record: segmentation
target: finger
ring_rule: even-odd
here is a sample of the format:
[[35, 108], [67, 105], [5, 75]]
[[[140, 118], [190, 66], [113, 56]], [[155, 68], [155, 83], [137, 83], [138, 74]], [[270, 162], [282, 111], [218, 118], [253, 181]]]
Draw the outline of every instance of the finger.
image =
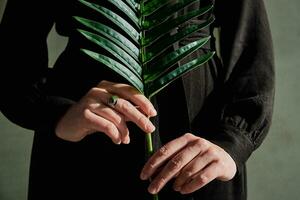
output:
[[195, 175], [197, 173], [202, 170], [209, 164], [216, 159], [207, 151], [206, 151], [201, 154], [199, 154], [189, 163], [183, 168], [178, 176], [175, 181], [173, 187], [175, 191], [179, 191], [184, 183], [186, 183], [188, 179], [189, 179]]
[[186, 182], [182, 187], [180, 191], [180, 193], [185, 194], [191, 193], [201, 188], [219, 176], [220, 172], [220, 169], [217, 163], [218, 162], [213, 162], [205, 168], [200, 172]]
[[190, 142], [196, 139], [196, 137], [191, 134], [185, 134], [185, 135], [178, 138], [168, 143], [159, 149], [147, 162], [143, 168], [141, 172], [140, 177], [142, 180], [145, 180], [152, 176], [159, 167], [163, 165], [163, 163], [164, 163], [172, 157], [183, 148]]
[[[116, 105], [115, 104], [114, 109], [123, 114], [127, 120], [125, 121], [132, 121], [144, 131], [148, 133], [154, 132], [155, 128], [151, 121], [142, 113], [134, 106], [128, 101], [124, 99], [120, 98], [118, 98]], [[94, 88], [90, 90], [90, 96], [95, 100], [98, 102], [102, 102], [107, 104], [108, 100], [111, 96], [108, 92], [103, 89], [98, 88]]]
[[[120, 98], [119, 97], [115, 106], [114, 104], [114, 109], [120, 113], [123, 114], [126, 119], [126, 121], [132, 121], [144, 131], [148, 133], [152, 133], [155, 129], [154, 125], [152, 123], [149, 119], [127, 100]], [[98, 88], [94, 88], [92, 89], [91, 89], [89, 94], [92, 99], [92, 101], [101, 102], [105, 104], [107, 104], [108, 100], [111, 98], [111, 94], [110, 94], [106, 91], [103, 89]]]
[[148, 133], [152, 133], [155, 129], [155, 127], [149, 119], [148, 117], [147, 117], [143, 114], [134, 106], [128, 101], [124, 99], [120, 98], [119, 97], [117, 104], [115, 105], [115, 109], [119, 112], [126, 116], [126, 118], [133, 122], [144, 131]]
[[118, 129], [121, 134], [121, 139], [123, 143], [128, 144], [130, 140], [129, 137], [129, 131], [125, 121], [124, 116], [113, 109], [103, 104], [99, 103], [93, 103], [95, 104], [90, 104], [90, 110], [96, 114], [112, 122]]
[[201, 152], [203, 147], [200, 143], [196, 141], [197, 142], [192, 142], [189, 144], [184, 148], [169, 161], [163, 169], [155, 178], [151, 183], [148, 189], [150, 193], [154, 194], [160, 191], [165, 184], [171, 179], [185, 166], [192, 160]]
[[148, 116], [155, 116], [157, 113], [154, 107], [150, 101], [142, 94], [135, 88], [129, 85], [125, 84], [117, 83], [106, 81], [102, 81], [99, 85], [101, 86], [99, 87], [103, 87], [110, 93], [115, 94], [121, 97], [130, 101], [134, 104], [140, 107], [141, 110]]
[[118, 130], [116, 126], [111, 122], [102, 117], [95, 114], [91, 111], [89, 109], [85, 109], [84, 114], [85, 119], [87, 120], [92, 129], [105, 133], [108, 137], [110, 137], [115, 144], [120, 144], [121, 142], [121, 135]]

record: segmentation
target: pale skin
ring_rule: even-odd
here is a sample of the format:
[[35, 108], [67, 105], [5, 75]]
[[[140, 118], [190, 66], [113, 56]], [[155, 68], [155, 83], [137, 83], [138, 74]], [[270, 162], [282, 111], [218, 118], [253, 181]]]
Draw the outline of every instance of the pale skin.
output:
[[[59, 121], [55, 130], [57, 136], [61, 139], [74, 142], [78, 142], [90, 134], [97, 132], [101, 132], [111, 139], [114, 144], [130, 144], [130, 138], [129, 131], [126, 124], [127, 120], [133, 122], [145, 132], [152, 132], [156, 129], [149, 119], [157, 114], [156, 110], [148, 99], [134, 88], [128, 85], [106, 81], [101, 81], [97, 86], [93, 88], [79, 101], [73, 105]], [[173, 187], [175, 191], [185, 194], [191, 193], [199, 189], [215, 179], [223, 181], [227, 181], [232, 179], [236, 173], [236, 165], [234, 161], [228, 153], [220, 147], [206, 140], [191, 133], [187, 133], [182, 136], [171, 141], [159, 149], [147, 162], [141, 172], [140, 178], [143, 180], [152, 179], [147, 191], [153, 194], [158, 193], [171, 179], [175, 179]], [[106, 102], [111, 95], [117, 95], [119, 98], [114, 108], [108, 106]]]

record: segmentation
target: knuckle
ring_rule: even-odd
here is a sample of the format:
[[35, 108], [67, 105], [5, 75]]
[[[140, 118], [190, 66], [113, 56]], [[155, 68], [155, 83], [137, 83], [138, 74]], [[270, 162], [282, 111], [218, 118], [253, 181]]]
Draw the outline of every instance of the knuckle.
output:
[[194, 138], [195, 136], [191, 133], [185, 133], [184, 136], [186, 138], [189, 140]]
[[207, 175], [203, 174], [202, 173], [199, 177], [199, 181], [203, 184], [206, 184], [208, 182], [208, 178]]
[[114, 114], [113, 119], [116, 124], [116, 125], [120, 126], [124, 124], [122, 123], [123, 121], [121, 117], [117, 115], [115, 115]]
[[91, 103], [88, 102], [86, 105], [86, 109], [92, 110], [91, 111], [95, 109], [95, 106]]
[[122, 110], [123, 110], [124, 113], [130, 113], [131, 111], [131, 106], [130, 102], [126, 101], [127, 100], [123, 100], [119, 103], [122, 105], [120, 105]]
[[225, 169], [226, 167], [226, 162], [224, 160], [220, 159], [219, 158], [216, 162], [221, 169]]
[[137, 93], [136, 94], [132, 96], [136, 96], [134, 97], [139, 98], [141, 105], [145, 107], [146, 109], [150, 109], [154, 106], [153, 105], [150, 100], [145, 97], [145, 96], [140, 93], [135, 92]]
[[114, 125], [111, 123], [105, 123], [103, 127], [105, 132], [110, 133], [114, 133], [115, 129]]
[[186, 151], [190, 152], [192, 152], [190, 153], [195, 152], [195, 147], [199, 146], [197, 144], [195, 145], [191, 145], [186, 147]]
[[90, 110], [87, 108], [83, 110], [83, 118], [88, 121], [90, 121]]
[[98, 103], [94, 103], [90, 100], [89, 99], [86, 105], [86, 108], [90, 110], [90, 111], [94, 111], [98, 108], [100, 104]]
[[218, 153], [217, 152], [214, 148], [209, 148], [207, 151], [207, 153], [210, 157], [217, 158]]
[[127, 91], [131, 94], [135, 94], [134, 95], [138, 93], [137, 89], [129, 85], [126, 85], [125, 87]]
[[202, 147], [207, 147], [208, 145], [208, 141], [202, 138], [197, 138], [196, 142], [197, 144], [198, 145]]
[[183, 176], [184, 178], [188, 178], [192, 176], [193, 174], [193, 170], [191, 169], [184, 171]]
[[148, 123], [147, 120], [148, 122], [148, 119], [142, 115], [139, 115], [137, 119], [137, 121], [139, 124], [143, 124], [144, 126], [145, 128]]
[[88, 93], [89, 96], [96, 96], [99, 91], [99, 88], [95, 87], [94, 87], [90, 89]]
[[170, 168], [174, 170], [179, 169], [181, 168], [182, 164], [182, 159], [179, 157], [173, 157], [175, 158], [171, 159], [170, 164]]
[[90, 90], [91, 93], [94, 93], [98, 91], [100, 89], [96, 87], [92, 87]]
[[148, 167], [150, 170], [156, 169], [155, 168], [155, 162], [154, 161], [150, 161]]
[[98, 85], [98, 87], [102, 87], [108, 84], [110, 82], [106, 80], [102, 80]]
[[169, 151], [167, 147], [165, 146], [164, 146], [160, 148], [158, 152], [158, 155], [161, 156], [167, 156]]
[[111, 112], [110, 108], [106, 107], [104, 109], [103, 107], [101, 112], [103, 112], [115, 125], [119, 126], [123, 125], [123, 118], [120, 114], [113, 112], [115, 111]]
[[159, 185], [157, 186], [162, 186], [166, 184], [167, 181], [165, 177], [160, 177], [160, 178], [157, 183]]

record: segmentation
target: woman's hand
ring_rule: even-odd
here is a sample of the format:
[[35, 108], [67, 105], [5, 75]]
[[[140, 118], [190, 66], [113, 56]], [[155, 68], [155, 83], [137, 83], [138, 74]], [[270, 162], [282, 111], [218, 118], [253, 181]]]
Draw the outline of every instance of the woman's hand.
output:
[[[89, 134], [96, 132], [102, 132], [112, 139], [114, 143], [118, 144], [122, 143], [127, 144], [130, 142], [129, 131], [126, 124], [126, 121], [132, 121], [144, 131], [148, 133], [153, 132], [155, 128], [147, 116], [156, 116], [156, 111], [148, 99], [133, 87], [125, 84], [115, 83], [107, 81], [101, 81], [97, 87], [93, 88], [77, 103], [71, 107], [59, 121], [55, 131], [57, 136], [62, 139], [69, 141], [79, 141]], [[119, 97], [117, 103], [113, 108], [107, 105], [108, 100], [112, 95], [116, 95]]]
[[156, 174], [158, 174], [151, 179], [153, 179], [148, 189], [148, 191], [153, 194], [158, 193], [171, 178], [176, 178], [173, 186], [174, 190], [184, 194], [192, 193], [205, 185], [215, 179], [218, 179], [223, 181], [227, 181], [232, 179], [236, 173], [236, 165], [234, 161], [227, 152], [218, 146], [204, 139], [189, 133], [172, 141], [165, 145], [151, 157], [144, 167], [141, 173], [141, 179], [145, 180]]

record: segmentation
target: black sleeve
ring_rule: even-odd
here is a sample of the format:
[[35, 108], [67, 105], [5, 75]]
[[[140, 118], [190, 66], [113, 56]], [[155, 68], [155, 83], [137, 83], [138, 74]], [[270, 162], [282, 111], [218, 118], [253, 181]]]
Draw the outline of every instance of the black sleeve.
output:
[[238, 168], [245, 163], [251, 154], [262, 142], [269, 130], [272, 117], [274, 93], [274, 65], [272, 41], [266, 12], [263, 0], [245, 0], [225, 1], [221, 0], [216, 2], [216, 17], [221, 29], [220, 38], [220, 45], [223, 64], [223, 82], [218, 102], [222, 106], [219, 110], [219, 116], [215, 128], [216, 134], [211, 134], [208, 138], [223, 148], [230, 154], [237, 164]]
[[33, 130], [42, 129], [53, 129], [57, 121], [62, 115], [74, 102], [65, 98], [54, 96], [49, 96], [43, 89], [47, 72], [48, 66], [47, 36], [54, 22], [54, 13], [53, 6], [50, 1], [31, 0], [27, 1], [8, 0], [6, 8], [0, 26], [0, 72], [1, 76], [0, 83], [1, 92], [0, 105], [1, 112], [11, 121], [22, 127]]

